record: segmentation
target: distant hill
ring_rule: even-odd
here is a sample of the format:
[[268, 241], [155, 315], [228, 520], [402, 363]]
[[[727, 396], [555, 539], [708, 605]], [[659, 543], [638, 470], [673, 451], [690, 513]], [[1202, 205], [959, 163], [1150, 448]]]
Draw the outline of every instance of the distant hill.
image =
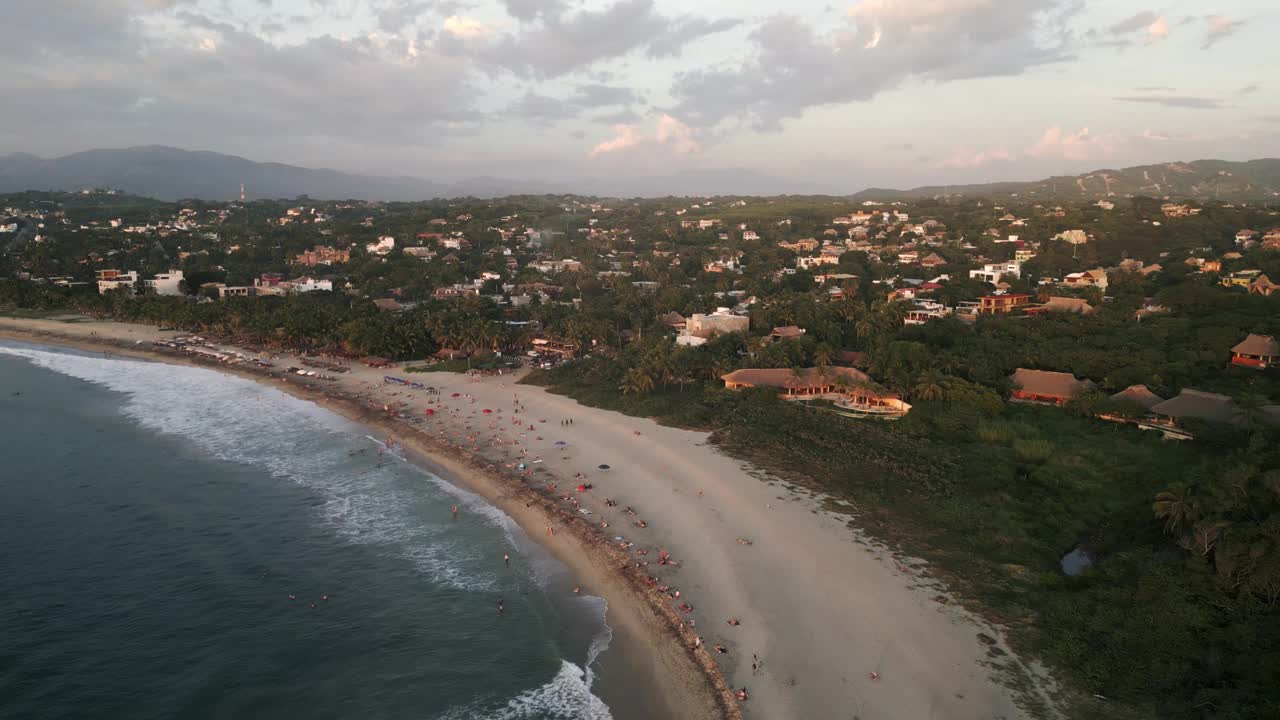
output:
[[[262, 163], [235, 156], [160, 146], [91, 150], [49, 160], [24, 153], [0, 156], [0, 193], [40, 190], [72, 191], [89, 187], [118, 189], [130, 194], [170, 201], [182, 198], [229, 200], [238, 198], [240, 184], [244, 182], [249, 198], [292, 198], [303, 194], [321, 200], [344, 199], [410, 201], [462, 196], [497, 197], [518, 194], [574, 193], [606, 197], [704, 196], [711, 195], [766, 196], [787, 194], [816, 195], [822, 191], [812, 184], [788, 181], [740, 168], [689, 170], [665, 176], [616, 175], [565, 182], [480, 177], [448, 182], [419, 178], [360, 175], [274, 163]], [[926, 187], [904, 190], [872, 188], [851, 196], [855, 199], [899, 200], [939, 196], [1020, 197], [1055, 201], [1090, 200], [1141, 195], [1181, 199], [1214, 199], [1255, 202], [1280, 199], [1280, 159], [1266, 159], [1243, 162], [1207, 160], [1098, 171], [1078, 176], [1060, 176], [1038, 181]]]
[[259, 163], [239, 157], [210, 152], [196, 152], [161, 146], [147, 146], [134, 148], [92, 150], [47, 160], [26, 153], [0, 157], [0, 192], [17, 192], [25, 190], [75, 190], [87, 187], [116, 188], [132, 194], [166, 200], [197, 198], [212, 200], [238, 199], [241, 182], [246, 185], [249, 197], [284, 198], [306, 195], [320, 199], [356, 199], [419, 200], [446, 195], [448, 188], [442, 184], [415, 178], [392, 178], [354, 175], [326, 169], [311, 169], [276, 163]]
[[1076, 176], [1058, 176], [1036, 181], [924, 187], [907, 190], [873, 188], [857, 193], [855, 199], [901, 200], [926, 197], [949, 196], [1014, 197], [1059, 201], [1072, 201], [1143, 196], [1184, 200], [1219, 200], [1241, 202], [1275, 201], [1280, 199], [1280, 159], [1260, 159], [1244, 162], [1205, 160], [1139, 166], [1122, 169], [1103, 169]]
[[158, 146], [91, 150], [49, 160], [26, 154], [0, 155], [0, 193], [39, 190], [73, 191], [89, 187], [118, 189], [130, 194], [166, 200], [185, 198], [227, 201], [238, 198], [240, 183], [245, 184], [249, 198], [292, 198], [303, 194], [316, 199], [347, 199], [409, 201], [446, 197], [498, 197], [522, 194], [572, 193], [620, 197], [646, 197], [719, 194], [768, 195], [817, 192], [812, 185], [794, 183], [740, 168], [688, 171], [667, 176], [641, 176], [621, 175], [564, 182], [478, 177], [448, 183], [412, 177], [382, 177], [350, 174], [326, 169], [312, 169], [277, 163], [260, 163], [236, 156]]

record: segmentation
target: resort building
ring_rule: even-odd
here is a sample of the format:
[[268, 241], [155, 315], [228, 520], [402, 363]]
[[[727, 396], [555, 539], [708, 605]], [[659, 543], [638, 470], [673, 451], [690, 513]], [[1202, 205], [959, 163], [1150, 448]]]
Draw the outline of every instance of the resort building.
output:
[[1108, 288], [1108, 279], [1105, 270], [1098, 268], [1081, 272], [1071, 273], [1065, 276], [1063, 280], [1063, 284], [1068, 287], [1096, 287], [1104, 291]]
[[183, 270], [171, 270], [167, 273], [157, 274], [154, 278], [143, 281], [147, 291], [156, 295], [173, 296], [179, 296], [183, 294], [181, 287], [183, 279]]
[[1261, 274], [1249, 285], [1248, 290], [1250, 294], [1256, 294], [1265, 297], [1269, 297], [1276, 293], [1280, 288], [1280, 284], [1273, 283], [1266, 274]]
[[722, 376], [726, 388], [732, 390], [764, 387], [775, 388], [787, 399], [815, 399], [820, 398], [834, 400], [836, 408], [856, 415], [895, 418], [907, 414], [911, 406], [901, 400], [900, 396], [877, 385], [865, 372], [849, 367], [832, 366], [823, 371], [816, 368], [801, 369], [798, 373], [790, 369], [741, 369]]
[[309, 267], [314, 267], [318, 265], [328, 265], [348, 262], [350, 258], [350, 250], [323, 246], [317, 246], [311, 250], [305, 251], [295, 258], [295, 263]]
[[1164, 402], [1165, 399], [1151, 391], [1146, 385], [1141, 384], [1131, 386], [1120, 392], [1110, 396], [1110, 400], [1129, 404], [1147, 411]]
[[1042, 305], [1026, 309], [1027, 314], [1038, 315], [1053, 313], [1065, 313], [1085, 315], [1091, 314], [1096, 310], [1085, 300], [1080, 298], [1060, 297], [1051, 297]]
[[1180, 425], [1180, 421], [1191, 419], [1240, 426], [1258, 422], [1274, 425], [1280, 423], [1280, 406], [1269, 405], [1259, 408], [1255, 418], [1239, 407], [1229, 396], [1185, 388], [1177, 396], [1151, 407], [1151, 416], [1138, 423], [1140, 428], [1161, 431], [1167, 439], [1190, 439], [1193, 435]]
[[123, 272], [116, 270], [97, 270], [96, 275], [97, 288], [100, 294], [123, 288], [128, 291], [132, 290], [138, 279], [138, 273], [134, 271]]
[[1021, 262], [1015, 262], [985, 264], [982, 269], [969, 270], [969, 279], [977, 279], [994, 285], [1000, 282], [1002, 277], [1009, 276], [1017, 279], [1021, 279]]
[[748, 316], [734, 314], [727, 308], [718, 308], [714, 313], [708, 314], [695, 313], [687, 319], [684, 332], [676, 338], [677, 345], [694, 346], [702, 345], [709, 339], [718, 335], [736, 332], [745, 332], [749, 331], [750, 320]]
[[1010, 378], [1014, 389], [1010, 397], [1017, 401], [1062, 405], [1078, 397], [1080, 393], [1093, 386], [1092, 382], [1079, 380], [1069, 373], [1054, 372], [1019, 368]]
[[1280, 361], [1280, 346], [1273, 336], [1250, 334], [1247, 338], [1232, 348], [1231, 364], [1259, 369], [1266, 369]]
[[1027, 306], [1030, 302], [1031, 296], [1024, 294], [998, 294], [983, 296], [980, 300], [977, 310], [978, 314], [1004, 314], [1009, 313], [1018, 308]]
[[1239, 287], [1249, 289], [1261, 275], [1261, 270], [1251, 269], [1234, 272], [1225, 277], [1221, 278], [1220, 283], [1223, 287]]
[[385, 255], [390, 253], [395, 247], [395, 239], [391, 236], [382, 236], [377, 241], [366, 244], [366, 252], [371, 255]]

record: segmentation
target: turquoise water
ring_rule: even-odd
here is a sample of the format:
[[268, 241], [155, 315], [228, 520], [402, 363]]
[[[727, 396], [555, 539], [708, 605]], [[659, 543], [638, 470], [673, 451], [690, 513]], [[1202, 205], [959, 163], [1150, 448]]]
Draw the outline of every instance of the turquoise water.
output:
[[530, 542], [504, 514], [381, 448], [360, 426], [267, 386], [206, 370], [6, 343], [0, 345], [0, 718], [371, 718], [510, 719], [611, 718], [610, 711], [592, 691], [594, 661], [610, 641], [602, 599], [572, 594], [565, 569]]

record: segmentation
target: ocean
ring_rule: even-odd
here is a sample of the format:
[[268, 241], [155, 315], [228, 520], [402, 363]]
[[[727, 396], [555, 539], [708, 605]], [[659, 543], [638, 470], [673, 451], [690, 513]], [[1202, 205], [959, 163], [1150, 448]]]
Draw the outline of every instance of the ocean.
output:
[[594, 690], [596, 670], [609, 662], [610, 631], [603, 599], [575, 593], [568, 570], [528, 538], [511, 519], [473, 495], [406, 461], [358, 424], [268, 386], [206, 369], [163, 364], [0, 341], [0, 718], [403, 718], [450, 720], [624, 720], [635, 712], [611, 711]]

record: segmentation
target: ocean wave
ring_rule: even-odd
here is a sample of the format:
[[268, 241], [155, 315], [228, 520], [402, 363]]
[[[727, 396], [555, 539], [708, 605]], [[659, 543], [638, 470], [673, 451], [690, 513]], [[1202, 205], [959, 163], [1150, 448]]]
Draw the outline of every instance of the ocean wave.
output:
[[199, 368], [0, 345], [0, 353], [20, 357], [40, 367], [102, 386], [125, 396], [119, 411], [146, 429], [182, 438], [216, 459], [263, 468], [273, 476], [300, 484], [325, 498], [320, 515], [339, 535], [352, 542], [386, 545], [397, 549], [435, 582], [467, 591], [495, 591], [501, 581], [479, 544], [462, 542], [445, 524], [425, 522], [412, 506], [418, 498], [388, 480], [407, 472], [429, 480], [432, 486], [464, 500], [470, 512], [512, 537], [514, 521], [480, 499], [415, 466], [390, 464], [373, 467], [367, 459], [359, 467], [352, 456], [365, 444], [363, 428], [319, 406], [254, 381]]
[[451, 710], [437, 720], [612, 720], [612, 715], [604, 702], [591, 692], [590, 673], [582, 668], [567, 661], [562, 661], [559, 671], [548, 683], [521, 693], [497, 708], [490, 702], [478, 702]]

